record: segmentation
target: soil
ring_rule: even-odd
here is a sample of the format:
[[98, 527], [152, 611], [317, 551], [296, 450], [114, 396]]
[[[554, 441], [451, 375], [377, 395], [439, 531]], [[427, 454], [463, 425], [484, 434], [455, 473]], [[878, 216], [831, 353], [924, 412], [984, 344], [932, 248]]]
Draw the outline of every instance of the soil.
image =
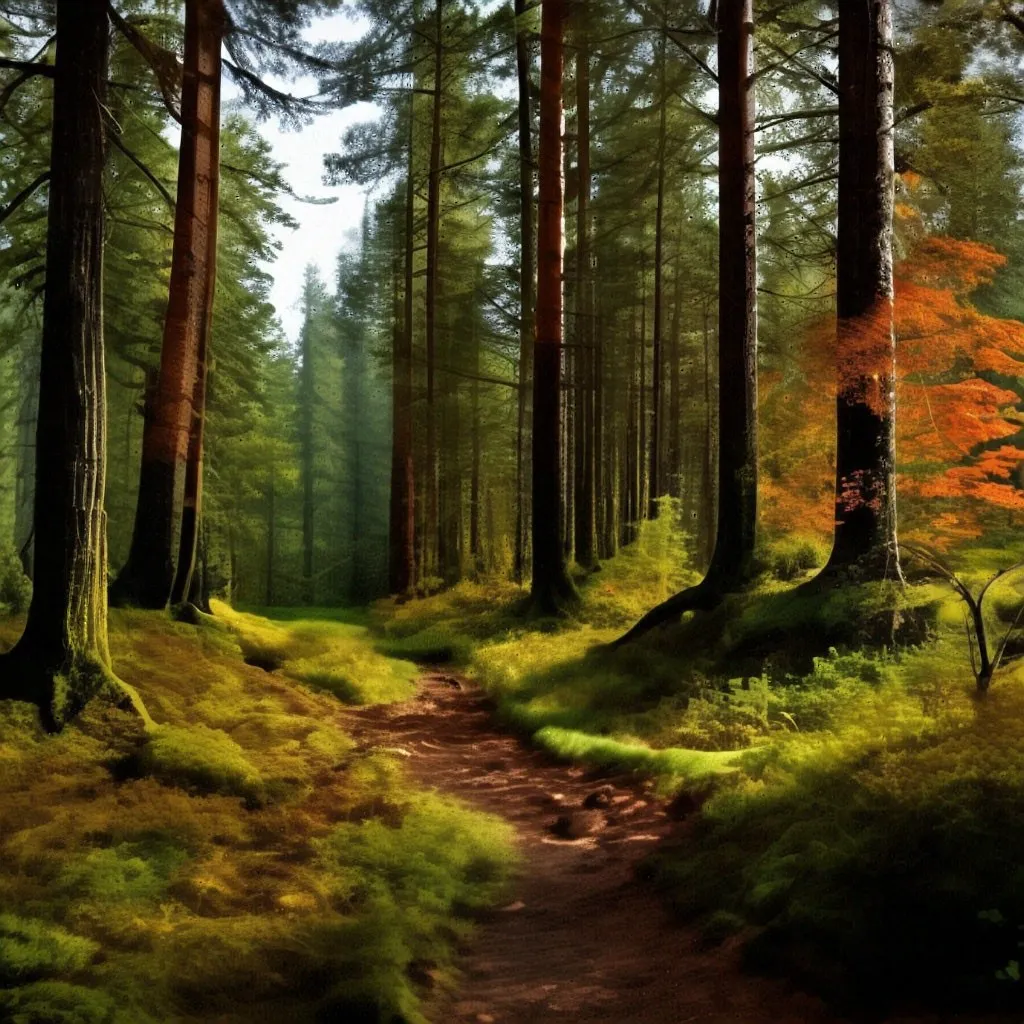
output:
[[[428, 1017], [444, 1024], [526, 1024], [602, 1022], [606, 1024], [842, 1024], [820, 1001], [782, 982], [742, 973], [737, 938], [711, 951], [701, 948], [697, 933], [672, 922], [657, 894], [639, 878], [637, 869], [660, 843], [685, 841], [686, 822], [633, 777], [601, 775], [557, 761], [496, 725], [486, 695], [465, 681], [439, 672], [424, 676], [417, 696], [409, 702], [349, 712], [347, 725], [362, 746], [382, 745], [400, 751], [417, 781], [506, 819], [516, 829], [524, 866], [507, 905], [484, 920], [462, 964], [462, 983], [455, 995], [439, 993]], [[937, 1015], [890, 1018], [889, 1024], [965, 1024], [982, 1018]]]

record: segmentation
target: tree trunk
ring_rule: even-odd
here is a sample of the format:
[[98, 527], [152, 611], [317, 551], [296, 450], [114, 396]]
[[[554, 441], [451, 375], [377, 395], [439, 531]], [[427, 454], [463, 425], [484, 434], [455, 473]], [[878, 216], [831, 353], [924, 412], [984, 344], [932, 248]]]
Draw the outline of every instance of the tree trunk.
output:
[[[468, 312], [472, 320], [471, 341], [473, 353], [474, 378], [471, 384], [471, 411], [472, 417], [470, 503], [470, 550], [473, 574], [478, 577], [483, 573], [485, 564], [481, 544], [481, 481], [483, 446], [480, 400], [481, 343], [477, 333], [476, 307], [471, 303]], [[478, 279], [474, 296], [480, 294], [482, 286]]]
[[516, 43], [516, 58], [518, 89], [518, 129], [520, 196], [520, 309], [519, 376], [516, 463], [516, 509], [514, 571], [516, 582], [522, 583], [525, 573], [528, 533], [527, 529], [529, 493], [526, 481], [526, 443], [532, 391], [532, 369], [534, 337], [534, 293], [535, 289], [534, 236], [534, 176], [533, 165], [529, 30], [525, 22], [528, 0], [515, 0], [514, 7], [517, 20]]
[[857, 568], [866, 578], [900, 577], [896, 540], [895, 454], [895, 339], [893, 323], [892, 224], [894, 183], [892, 14], [890, 0], [852, 0], [841, 9], [839, 40], [839, 83], [840, 135], [837, 280], [838, 366], [835, 542], [827, 570]]
[[562, 275], [564, 251], [564, 185], [562, 159], [564, 50], [563, 33], [566, 16], [564, 0], [544, 0], [542, 9], [539, 180], [537, 325], [534, 353], [534, 423], [532, 445], [532, 506], [533, 572], [531, 596], [535, 610], [543, 614], [556, 614], [579, 599], [567, 572], [561, 536], [560, 466], [561, 460], [560, 388], [563, 321]]
[[182, 531], [183, 505], [204, 334], [208, 320], [208, 298], [212, 301], [210, 278], [211, 233], [215, 235], [221, 42], [226, 17], [221, 0], [191, 0], [186, 6], [185, 64], [182, 94], [182, 127], [171, 278], [158, 381], [150, 418], [144, 424], [140, 485], [131, 547], [128, 559], [110, 593], [116, 603], [159, 609], [167, 605], [174, 583]]
[[[680, 247], [676, 247], [676, 266], [673, 285], [673, 310], [669, 346], [669, 409], [667, 466], [668, 478], [664, 488], [677, 499], [682, 493], [681, 468], [682, 464], [681, 417], [682, 404], [681, 353], [682, 304], [683, 296]], [[680, 243], [683, 236], [680, 229]]]
[[415, 546], [415, 477], [413, 453], [412, 378], [415, 197], [413, 175], [414, 145], [414, 106], [415, 94], [411, 94], [409, 104], [409, 160], [405, 201], [404, 307], [400, 329], [397, 309], [393, 348], [393, 425], [389, 541], [389, 588], [393, 594], [406, 595], [414, 588], [416, 573]]
[[276, 481], [274, 468], [271, 467], [266, 496], [266, 529], [267, 535], [264, 602], [267, 607], [274, 607], [276, 603], [275, 580], [276, 542], [275, 526], [276, 518]]
[[60, 729], [101, 689], [112, 683], [107, 637], [105, 473], [106, 467], [106, 425], [102, 299], [104, 219], [105, 105], [109, 40], [106, 0], [61, 0], [57, 4], [50, 187], [36, 447], [36, 500], [33, 517], [35, 544], [34, 589], [25, 632], [12, 652], [1, 660], [2, 696], [36, 703], [48, 728]]
[[198, 546], [202, 501], [204, 436], [213, 311], [216, 290], [220, 171], [221, 51], [225, 14], [220, 0], [202, 0], [199, 4], [199, 30], [202, 37], [200, 75], [206, 81], [200, 99], [199, 122], [209, 134], [209, 179], [204, 183], [208, 201], [205, 276], [205, 288], [202, 307], [198, 314], [198, 353], [185, 477], [181, 531], [175, 579], [171, 594], [171, 603], [180, 603], [189, 595]]
[[757, 444], [757, 366], [756, 247], [754, 153], [755, 106], [753, 68], [753, 0], [718, 0], [718, 57], [720, 102], [719, 193], [718, 497], [714, 552], [705, 578], [697, 585], [680, 592], [647, 613], [616, 644], [629, 642], [658, 626], [678, 619], [682, 612], [716, 607], [723, 595], [745, 584], [753, 573], [757, 522], [758, 449]]
[[576, 563], [583, 569], [592, 570], [597, 567], [595, 494], [594, 337], [590, 235], [591, 163], [589, 30], [585, 4], [577, 7], [576, 58], [577, 164], [576, 271], [575, 275], [576, 343], [575, 362], [577, 383], [575, 394], [577, 402], [575, 460], [576, 467], [574, 553]]
[[308, 279], [305, 291], [305, 321], [300, 342], [299, 421], [300, 472], [302, 496], [301, 512], [302, 528], [302, 570], [301, 601], [307, 605], [312, 605], [315, 600], [313, 569], [315, 557], [315, 456], [314, 415], [316, 395], [313, 359], [313, 324], [315, 295]]
[[443, 546], [439, 516], [439, 464], [437, 446], [437, 418], [435, 387], [437, 312], [437, 298], [439, 282], [439, 250], [441, 203], [442, 148], [443, 35], [443, 0], [436, 0], [434, 24], [434, 78], [427, 210], [426, 291], [425, 297], [426, 373], [426, 423], [427, 467], [426, 548], [429, 565], [425, 570], [426, 575], [436, 575], [444, 569], [438, 562], [439, 549]]
[[638, 537], [642, 521], [646, 519], [647, 509], [648, 429], [647, 380], [646, 349], [647, 310], [646, 273], [645, 254], [641, 249], [639, 262], [642, 283], [638, 348], [639, 361], [638, 374], [638, 431], [636, 461], [636, 488], [635, 517], [637, 536]]
[[719, 347], [719, 463], [716, 543], [709, 574], [719, 588], [728, 589], [746, 580], [752, 571], [758, 514], [757, 363], [757, 295], [754, 151], [755, 106], [753, 54], [754, 32], [752, 0], [721, 0], [719, 7], [720, 146], [719, 219], [720, 230]]
[[667, 31], [663, 22], [659, 60], [659, 127], [657, 165], [658, 169], [657, 184], [655, 235], [654, 302], [652, 360], [651, 437], [650, 441], [648, 518], [655, 519], [658, 514], [658, 501], [664, 490], [661, 474], [662, 462], [662, 372], [663, 362], [662, 343], [664, 304], [664, 233], [666, 186], [666, 152], [667, 114], [666, 65]]

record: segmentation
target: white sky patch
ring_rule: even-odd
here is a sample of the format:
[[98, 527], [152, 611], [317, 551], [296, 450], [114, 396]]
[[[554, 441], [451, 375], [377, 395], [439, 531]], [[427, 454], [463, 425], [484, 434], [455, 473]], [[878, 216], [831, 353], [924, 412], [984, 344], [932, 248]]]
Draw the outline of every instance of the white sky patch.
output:
[[[348, 125], [373, 118], [377, 109], [371, 103], [359, 105], [319, 117], [300, 130], [285, 129], [274, 119], [257, 125], [258, 132], [272, 145], [274, 158], [285, 165], [284, 176], [296, 195], [337, 200], [331, 205], [310, 205], [282, 195], [278, 202], [299, 224], [298, 230], [276, 227], [272, 233], [282, 246], [277, 260], [265, 268], [274, 278], [271, 296], [287, 338], [295, 343], [303, 325], [300, 306], [304, 269], [309, 263], [317, 266], [329, 286], [333, 287], [338, 253], [345, 247], [347, 232], [360, 227], [365, 203], [365, 189], [352, 185], [331, 186], [324, 184], [324, 155], [341, 150], [341, 138]], [[363, 34], [369, 25], [364, 21], [341, 14], [320, 20], [306, 35], [310, 43], [354, 40]], [[304, 78], [292, 82], [272, 81], [275, 86], [298, 96], [314, 94], [317, 90], [316, 80]], [[238, 91], [225, 82], [225, 103], [237, 99]]]

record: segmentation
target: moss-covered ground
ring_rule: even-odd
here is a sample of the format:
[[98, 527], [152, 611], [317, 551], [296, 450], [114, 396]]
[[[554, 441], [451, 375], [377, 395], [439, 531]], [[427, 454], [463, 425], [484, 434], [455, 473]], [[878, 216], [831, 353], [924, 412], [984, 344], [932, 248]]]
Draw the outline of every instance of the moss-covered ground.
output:
[[[865, 585], [832, 592], [798, 588], [814, 571], [806, 550], [775, 552], [756, 591], [615, 651], [605, 646], [653, 604], [693, 579], [669, 523], [649, 524], [640, 543], [580, 581], [584, 604], [577, 618], [532, 622], [520, 616], [524, 592], [508, 584], [468, 584], [421, 602], [379, 604], [374, 617], [382, 651], [436, 662], [450, 658], [492, 692], [500, 716], [555, 754], [587, 763], [630, 768], [654, 776], [665, 793], [683, 792], [678, 807], [701, 810], [689, 818], [683, 843], [652, 861], [651, 874], [681, 917], [699, 923], [708, 944], [740, 934], [751, 967], [787, 973], [840, 1004], [873, 1008], [929, 1002], [944, 1007], [1024, 1006], [1020, 977], [1024, 936], [1024, 660], [1009, 660], [984, 701], [975, 700], [960, 602], [943, 583], [918, 579], [899, 592]], [[1020, 575], [992, 589], [990, 624], [995, 635], [1006, 629], [1024, 595]], [[979, 585], [1008, 555], [979, 552], [964, 565], [964, 578]]]
[[[26, 1024], [142, 1024], [153, 1022], [349, 1021], [420, 1022], [424, 978], [435, 987], [451, 984], [455, 954], [478, 911], [499, 898], [513, 865], [509, 832], [502, 822], [412, 785], [384, 749], [357, 749], [341, 724], [338, 704], [395, 701], [411, 694], [415, 667], [374, 651], [363, 627], [338, 619], [273, 622], [218, 606], [216, 620], [196, 627], [142, 612], [114, 612], [111, 638], [117, 673], [139, 690], [157, 724], [149, 733], [124, 713], [97, 705], [58, 737], [43, 736], [28, 705], [0, 702], [0, 1019]], [[0, 619], [0, 649], [14, 642], [20, 623]]]

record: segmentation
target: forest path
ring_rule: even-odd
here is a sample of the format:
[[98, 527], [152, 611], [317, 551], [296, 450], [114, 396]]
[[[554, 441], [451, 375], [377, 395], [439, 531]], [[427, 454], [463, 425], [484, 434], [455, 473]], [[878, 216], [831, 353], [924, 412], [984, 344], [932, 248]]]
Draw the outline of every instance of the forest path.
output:
[[[360, 744], [401, 748], [416, 780], [510, 821], [517, 833], [524, 866], [507, 905], [483, 923], [463, 964], [463, 985], [454, 998], [432, 1008], [431, 1020], [488, 1024], [541, 1024], [548, 1021], [617, 1024], [753, 1024], [759, 1022], [814, 1024], [836, 1021], [818, 1001], [778, 982], [744, 976], [738, 969], [735, 943], [707, 953], [698, 948], [695, 934], [672, 923], [656, 893], [635, 878], [636, 868], [655, 846], [681, 827], [668, 816], [665, 806], [630, 777], [597, 777], [581, 768], [558, 762], [495, 725], [486, 697], [474, 686], [445, 673], [424, 675], [416, 698], [400, 704], [376, 706], [346, 713], [347, 725]], [[571, 832], [595, 830], [578, 838], [559, 838], [554, 829], [559, 818], [572, 820]], [[583, 810], [584, 800], [597, 794], [601, 809]]]

